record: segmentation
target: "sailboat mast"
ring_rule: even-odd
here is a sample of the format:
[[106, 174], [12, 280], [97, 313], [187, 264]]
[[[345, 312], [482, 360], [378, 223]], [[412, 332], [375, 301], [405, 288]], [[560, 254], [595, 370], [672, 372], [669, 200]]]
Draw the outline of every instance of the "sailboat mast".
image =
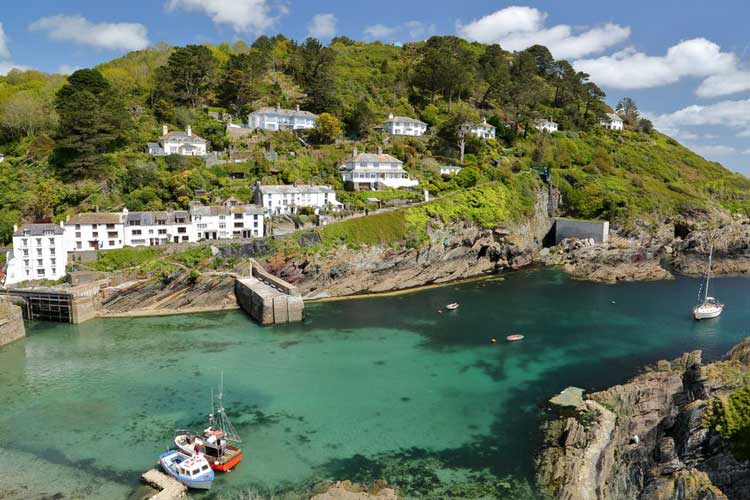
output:
[[711, 272], [712, 262], [712, 258], [713, 244], [712, 242], [710, 249], [707, 274], [706, 280], [705, 295], [704, 301], [708, 299], [709, 289], [709, 285]]

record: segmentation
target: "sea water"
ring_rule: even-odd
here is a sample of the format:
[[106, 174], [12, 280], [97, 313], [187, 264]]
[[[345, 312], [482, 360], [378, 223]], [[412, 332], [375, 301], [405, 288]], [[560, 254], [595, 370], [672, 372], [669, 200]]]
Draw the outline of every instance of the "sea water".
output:
[[[559, 271], [546, 269], [515, 272], [500, 278], [443, 287], [403, 295], [307, 304], [305, 323], [261, 328], [240, 312], [127, 319], [97, 319], [78, 326], [39, 322], [27, 323], [27, 338], [0, 348], [0, 467], [4, 479], [3, 498], [128, 498], [137, 487], [141, 472], [154, 467], [159, 454], [167, 448], [174, 428], [204, 429], [212, 398], [223, 372], [226, 409], [243, 441], [244, 461], [230, 474], [218, 474], [210, 496], [217, 497], [248, 489], [269, 493], [302, 487], [322, 479], [389, 480], [409, 496], [441, 495], [474, 481], [510, 480], [533, 484], [533, 458], [540, 441], [539, 425], [547, 415], [546, 400], [570, 384], [594, 391], [627, 380], [644, 364], [703, 348], [705, 357], [714, 360], [750, 333], [750, 279], [717, 278], [712, 292], [726, 304], [723, 316], [715, 320], [696, 322], [690, 316], [698, 288], [697, 280], [686, 278], [659, 282], [606, 285], [572, 281]], [[523, 333], [523, 342], [505, 342], [506, 335]], [[460, 302], [458, 311], [446, 311], [446, 303]]]

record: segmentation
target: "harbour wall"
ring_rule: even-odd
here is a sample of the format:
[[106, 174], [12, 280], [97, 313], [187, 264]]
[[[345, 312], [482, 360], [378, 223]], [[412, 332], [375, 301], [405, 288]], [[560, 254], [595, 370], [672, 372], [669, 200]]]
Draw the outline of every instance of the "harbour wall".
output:
[[592, 239], [597, 243], [606, 243], [609, 239], [609, 221], [594, 221], [578, 220], [562, 218], [555, 218], [555, 244], [559, 244], [563, 240], [567, 238], [586, 239]]
[[10, 297], [0, 297], [0, 346], [4, 345], [19, 339], [25, 337], [25, 329], [23, 319], [22, 307], [14, 303]]
[[[304, 302], [296, 288], [286, 283], [282, 290], [253, 276], [245, 278], [235, 278], [235, 295], [238, 303], [243, 310], [262, 325], [267, 325], [302, 321], [304, 314]], [[293, 293], [285, 293], [286, 289], [292, 289]]]

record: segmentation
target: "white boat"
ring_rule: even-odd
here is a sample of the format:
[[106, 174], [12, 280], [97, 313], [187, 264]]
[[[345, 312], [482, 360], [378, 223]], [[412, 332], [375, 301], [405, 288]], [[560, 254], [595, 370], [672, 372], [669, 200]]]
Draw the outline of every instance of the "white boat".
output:
[[459, 308], [459, 303], [455, 302], [447, 305], [446, 304], [446, 309], [449, 310], [455, 310]]
[[724, 305], [720, 303], [717, 299], [708, 295], [709, 289], [711, 271], [713, 246], [711, 246], [708, 262], [707, 269], [705, 287], [704, 293], [698, 296], [702, 295], [702, 300], [693, 310], [693, 315], [696, 320], [715, 318], [719, 316], [722, 313]]
[[209, 490], [216, 475], [209, 465], [208, 461], [201, 455], [191, 456], [179, 451], [171, 450], [160, 455], [159, 463], [165, 472], [184, 484], [189, 488]]

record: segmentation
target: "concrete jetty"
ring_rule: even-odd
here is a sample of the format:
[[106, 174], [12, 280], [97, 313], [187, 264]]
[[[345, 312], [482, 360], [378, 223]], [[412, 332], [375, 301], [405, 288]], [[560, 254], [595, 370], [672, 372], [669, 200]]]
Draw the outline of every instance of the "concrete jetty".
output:
[[19, 339], [25, 337], [25, 329], [23, 319], [22, 307], [14, 302], [12, 298], [8, 297], [0, 297], [0, 346], [4, 345]]
[[153, 500], [175, 500], [187, 498], [187, 487], [183, 484], [171, 477], [155, 469], [150, 469], [141, 476], [143, 481], [150, 486], [160, 491], [150, 498]]
[[235, 296], [240, 307], [254, 319], [264, 325], [302, 321], [304, 314], [304, 303], [300, 293], [295, 286], [267, 272], [258, 265], [254, 263], [251, 277], [235, 278]]

